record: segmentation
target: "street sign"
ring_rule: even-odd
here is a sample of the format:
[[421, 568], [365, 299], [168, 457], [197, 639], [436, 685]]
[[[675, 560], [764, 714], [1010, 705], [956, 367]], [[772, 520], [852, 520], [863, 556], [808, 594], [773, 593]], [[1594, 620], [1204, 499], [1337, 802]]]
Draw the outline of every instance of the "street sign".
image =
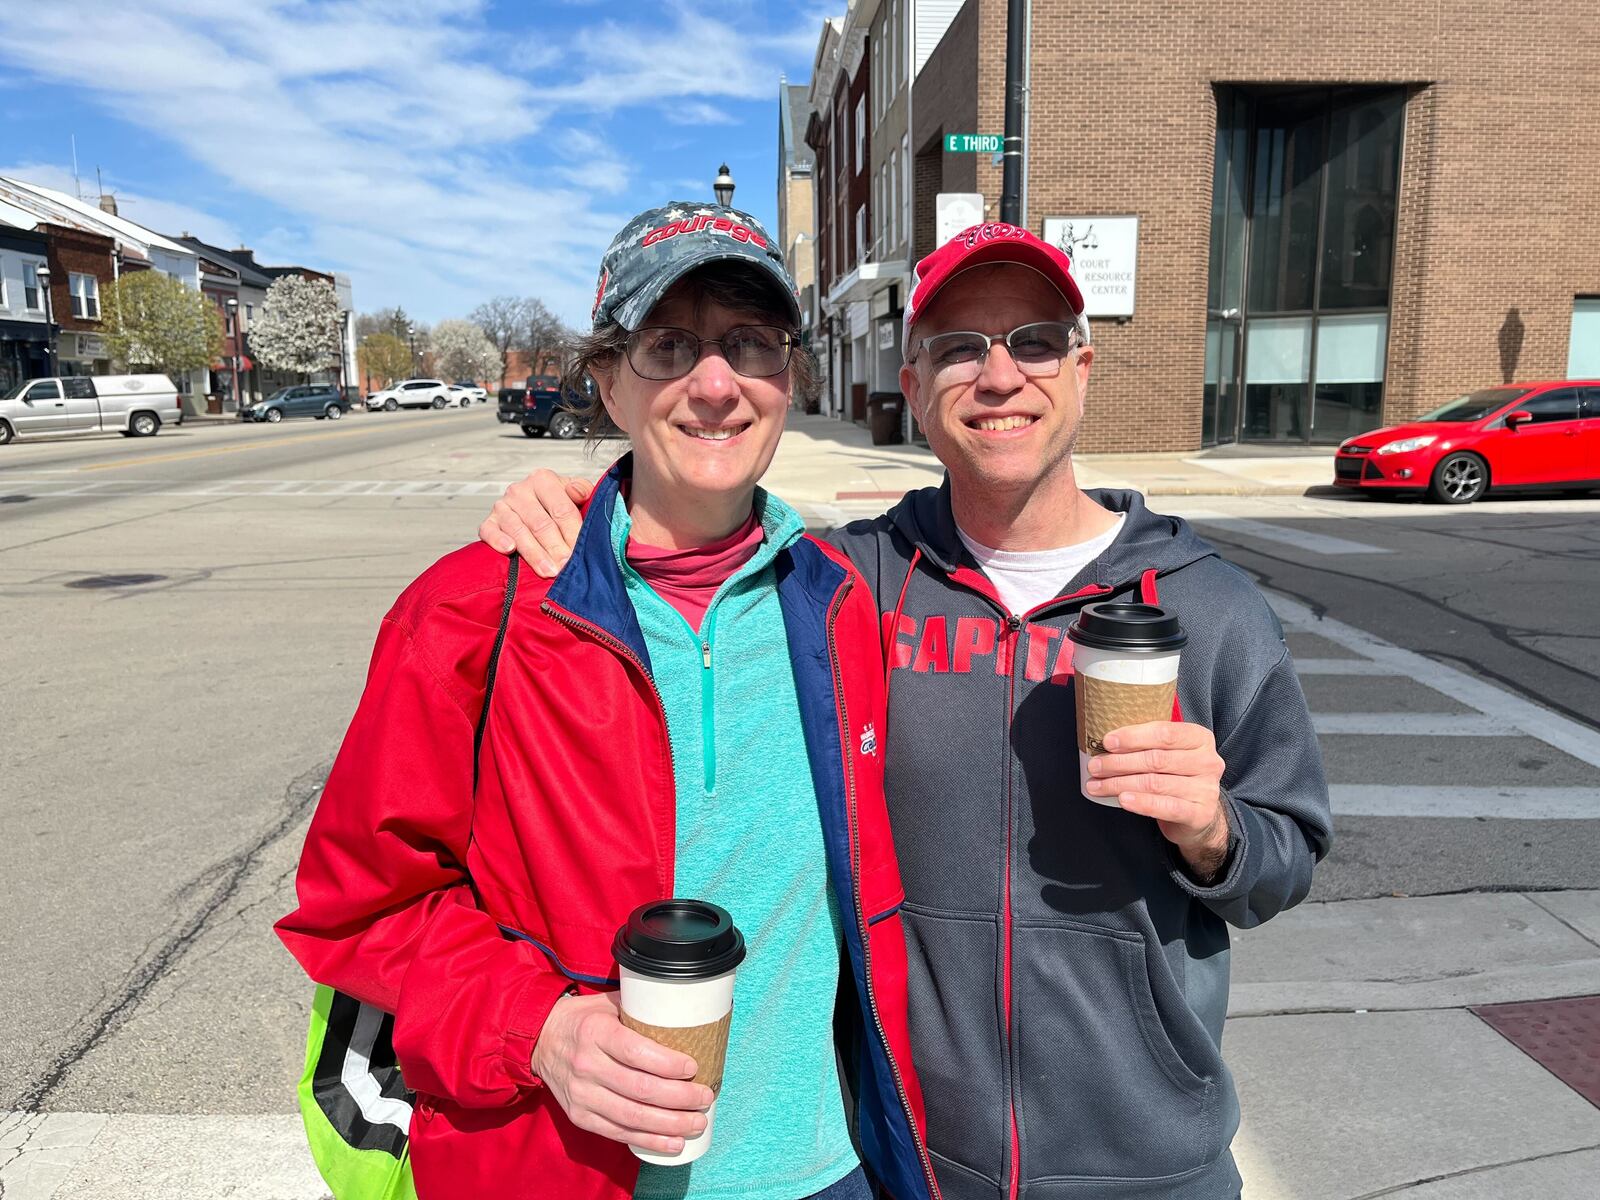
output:
[[1003, 149], [1003, 135], [969, 134], [946, 134], [945, 139], [945, 151], [957, 153], [984, 153], [991, 154], [1000, 153]]

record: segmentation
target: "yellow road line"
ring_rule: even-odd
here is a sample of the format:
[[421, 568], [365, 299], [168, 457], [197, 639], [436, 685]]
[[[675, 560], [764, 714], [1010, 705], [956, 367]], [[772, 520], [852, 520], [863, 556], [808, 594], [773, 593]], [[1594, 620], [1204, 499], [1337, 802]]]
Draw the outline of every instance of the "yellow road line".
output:
[[79, 471], [90, 471], [165, 462], [171, 462], [216, 455], [261, 449], [290, 442], [317, 440], [359, 434], [359, 430], [344, 431], [279, 437], [265, 441], [239, 445], [181, 452], [164, 455], [141, 456], [79, 467]]

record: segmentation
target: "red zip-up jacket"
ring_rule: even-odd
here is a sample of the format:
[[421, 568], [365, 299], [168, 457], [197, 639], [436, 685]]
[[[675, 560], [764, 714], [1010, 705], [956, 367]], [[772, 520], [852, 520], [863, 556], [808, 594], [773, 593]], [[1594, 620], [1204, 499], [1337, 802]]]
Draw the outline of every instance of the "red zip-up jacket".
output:
[[[530, 1069], [531, 1053], [551, 1006], [569, 988], [587, 992], [616, 986], [611, 938], [635, 905], [674, 894], [675, 788], [665, 716], [648, 671], [648, 654], [608, 540], [626, 458], [595, 489], [571, 561], [552, 582], [523, 575], [510, 610], [473, 792], [473, 745], [490, 654], [502, 615], [508, 560], [478, 543], [447, 555], [409, 586], [383, 621], [364, 693], [311, 823], [297, 878], [298, 909], [277, 924], [278, 935], [312, 978], [395, 1015], [394, 1046], [407, 1086], [417, 1093], [409, 1148], [420, 1200], [557, 1197], [567, 1200], [621, 1200], [632, 1193], [638, 1162], [623, 1144], [578, 1130]], [[911, 1065], [907, 1016], [907, 956], [899, 915], [903, 892], [889, 831], [882, 782], [883, 675], [876, 605], [842, 554], [807, 537], [779, 556], [775, 570], [849, 967], [858, 1003], [848, 1046], [857, 1135], [869, 1167], [898, 1200], [938, 1195], [924, 1146], [923, 1100]]]

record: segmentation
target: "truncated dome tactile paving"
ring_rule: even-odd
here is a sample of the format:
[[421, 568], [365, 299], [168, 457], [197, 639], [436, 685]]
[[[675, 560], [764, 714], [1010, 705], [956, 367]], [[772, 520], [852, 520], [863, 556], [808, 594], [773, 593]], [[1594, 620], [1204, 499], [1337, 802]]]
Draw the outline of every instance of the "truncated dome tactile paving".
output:
[[1470, 1008], [1471, 1012], [1591, 1103], [1600, 1108], [1600, 995], [1535, 1002], [1512, 1003]]

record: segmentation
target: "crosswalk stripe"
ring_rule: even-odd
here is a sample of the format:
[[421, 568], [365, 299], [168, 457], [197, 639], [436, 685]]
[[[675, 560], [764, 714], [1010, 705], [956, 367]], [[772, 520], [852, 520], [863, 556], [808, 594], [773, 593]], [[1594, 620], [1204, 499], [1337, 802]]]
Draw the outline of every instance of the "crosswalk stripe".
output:
[[1600, 819], [1600, 788], [1418, 787], [1387, 785], [1332, 785], [1329, 794], [1335, 817], [1362, 816], [1476, 818], [1504, 818], [1529, 820]]
[[1525, 734], [1593, 766], [1600, 767], [1600, 730], [1560, 715], [1536, 703], [1445, 664], [1403, 648], [1330, 617], [1320, 617], [1303, 603], [1275, 591], [1263, 592], [1285, 626], [1309, 632], [1377, 663], [1389, 674], [1408, 677], [1484, 715], [1498, 718]]
[[255, 1200], [320, 1200], [328, 1194], [307, 1149], [303, 1124], [297, 1114], [235, 1116], [60, 1113], [32, 1114], [0, 1113], [0, 1194], [7, 1200], [128, 1200], [192, 1200], [196, 1197], [248, 1196]]
[[1397, 674], [1394, 670], [1367, 659], [1309, 658], [1293, 660], [1296, 673], [1303, 675], [1349, 675], [1371, 676]]
[[1215, 526], [1227, 532], [1237, 533], [1258, 539], [1285, 544], [1319, 555], [1386, 554], [1392, 552], [1385, 548], [1343, 538], [1205, 510], [1185, 510], [1184, 515], [1189, 521]]
[[1328, 735], [1396, 735], [1450, 737], [1496, 737], [1516, 735], [1519, 731], [1513, 726], [1494, 717], [1475, 713], [1466, 714], [1395, 712], [1313, 713], [1313, 721], [1316, 733]]

